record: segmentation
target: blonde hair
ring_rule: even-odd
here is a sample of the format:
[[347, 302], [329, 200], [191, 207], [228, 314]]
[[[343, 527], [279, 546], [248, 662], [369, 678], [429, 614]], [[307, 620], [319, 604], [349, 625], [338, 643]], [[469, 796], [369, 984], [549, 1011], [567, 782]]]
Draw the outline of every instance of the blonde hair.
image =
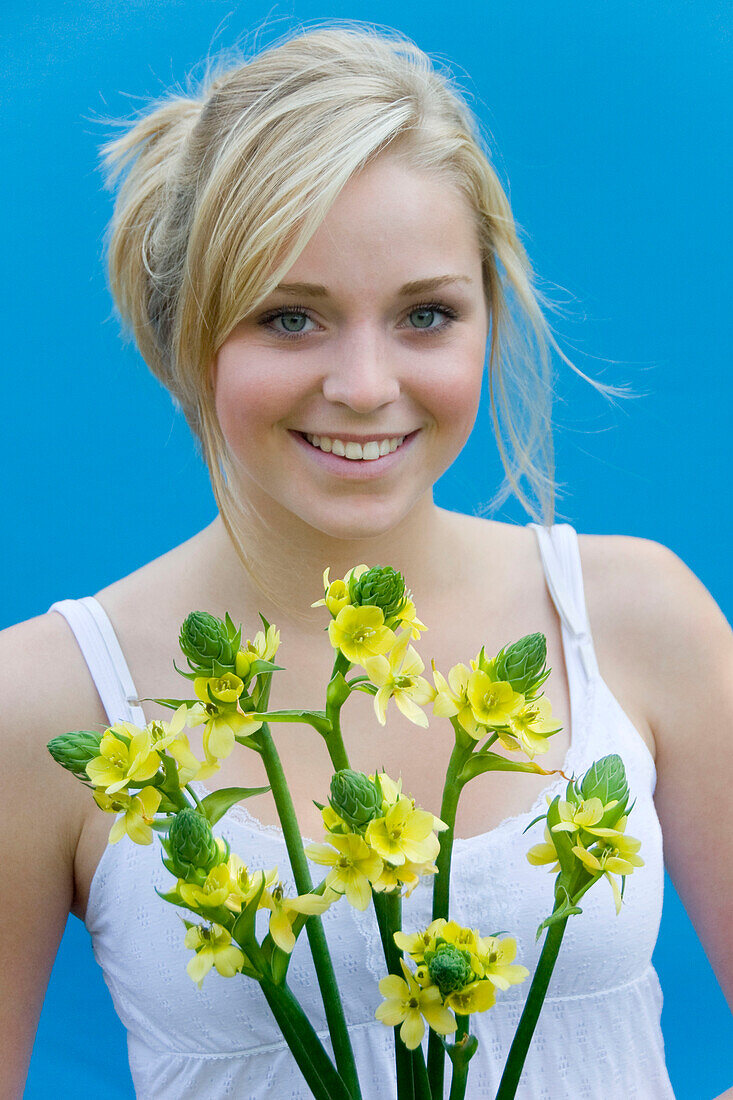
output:
[[[108, 187], [119, 186], [108, 238], [108, 271], [113, 298], [145, 361], [180, 406], [202, 448], [219, 510], [244, 564], [253, 576], [252, 562], [237, 536], [233, 515], [244, 510], [215, 411], [209, 368], [219, 348], [237, 323], [269, 295], [300, 254], [348, 180], [388, 146], [416, 169], [445, 175], [464, 194], [476, 216], [490, 319], [489, 390], [495, 437], [506, 477], [487, 507], [493, 511], [513, 492], [534, 520], [549, 525], [554, 521], [556, 492], [552, 413], [554, 378], [550, 347], [578, 374], [606, 396], [624, 391], [587, 377], [560, 351], [543, 311], [557, 308], [541, 293], [477, 121], [451, 76], [437, 68], [420, 48], [397, 32], [343, 19], [293, 33], [250, 58], [228, 56], [210, 65], [195, 94], [168, 94], [101, 149]], [[539, 509], [520, 483], [524, 478], [537, 497]]]

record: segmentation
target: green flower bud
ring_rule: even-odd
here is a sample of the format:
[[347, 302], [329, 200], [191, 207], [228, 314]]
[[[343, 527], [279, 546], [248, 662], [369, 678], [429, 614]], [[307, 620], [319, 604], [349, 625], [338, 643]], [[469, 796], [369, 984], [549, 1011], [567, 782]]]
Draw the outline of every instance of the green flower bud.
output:
[[361, 829], [381, 813], [382, 801], [382, 793], [378, 784], [373, 782], [363, 773], [350, 769], [342, 769], [333, 775], [330, 789], [331, 795], [329, 801], [335, 812], [350, 826], [355, 829]]
[[630, 795], [623, 762], [619, 754], [610, 754], [593, 763], [576, 787], [580, 796], [585, 800], [596, 797], [605, 805], [614, 800], [618, 803], [611, 812], [614, 822], [624, 814]]
[[190, 612], [182, 625], [179, 636], [179, 644], [183, 654], [187, 657], [190, 668], [200, 675], [220, 675], [226, 670], [234, 671], [236, 658], [241, 642], [241, 628], [237, 631], [227, 612], [225, 622], [204, 611]]
[[80, 730], [66, 733], [55, 738], [48, 742], [47, 747], [54, 760], [78, 778], [88, 782], [89, 777], [86, 771], [86, 765], [93, 759], [100, 755], [99, 747], [103, 734], [90, 731]]
[[350, 593], [351, 601], [355, 606], [372, 605], [380, 607], [384, 613], [385, 620], [396, 614], [403, 605], [405, 597], [405, 585], [402, 575], [389, 566], [383, 567], [376, 566], [364, 572], [357, 580], [350, 581]]
[[547, 652], [545, 635], [538, 632], [525, 636], [515, 643], [503, 648], [491, 662], [492, 670], [491, 674], [495, 680], [508, 681], [514, 690], [531, 697], [547, 678], [551, 670], [544, 670]]
[[426, 952], [425, 959], [431, 980], [436, 984], [444, 996], [463, 988], [472, 980], [473, 974], [468, 953], [447, 942], [439, 942], [434, 952]]
[[185, 879], [197, 870], [207, 873], [220, 861], [220, 852], [213, 835], [210, 823], [204, 815], [193, 808], [188, 807], [177, 813], [171, 825], [168, 836], [168, 845], [171, 869], [178, 877]]

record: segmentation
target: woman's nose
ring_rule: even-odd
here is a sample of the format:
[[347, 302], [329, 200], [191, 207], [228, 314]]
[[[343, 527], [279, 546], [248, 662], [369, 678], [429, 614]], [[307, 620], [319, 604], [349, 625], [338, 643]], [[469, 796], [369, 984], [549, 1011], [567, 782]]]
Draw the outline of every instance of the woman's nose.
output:
[[330, 364], [324, 375], [323, 388], [324, 397], [330, 402], [345, 405], [357, 412], [364, 414], [397, 400], [400, 395], [400, 384], [395, 355], [387, 348], [385, 339], [371, 329], [364, 328], [358, 333], [353, 333], [339, 341], [330, 351]]

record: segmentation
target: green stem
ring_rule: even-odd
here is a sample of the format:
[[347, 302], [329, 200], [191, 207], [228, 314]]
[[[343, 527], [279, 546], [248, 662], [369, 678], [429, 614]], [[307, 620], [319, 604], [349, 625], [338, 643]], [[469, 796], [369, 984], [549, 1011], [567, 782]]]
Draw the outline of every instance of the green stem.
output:
[[[402, 978], [403, 974], [400, 964], [402, 953], [394, 941], [394, 932], [401, 930], [401, 897], [398, 890], [388, 893], [373, 893], [373, 901], [388, 972]], [[399, 1100], [414, 1100], [413, 1061], [411, 1053], [400, 1038], [399, 1027], [394, 1027], [395, 1062], [397, 1085], [397, 1093]]]
[[495, 1100], [513, 1100], [535, 1028], [546, 994], [552, 973], [561, 944], [568, 916], [549, 927], [520, 1021], [512, 1043]]
[[[338, 1069], [348, 1089], [351, 1100], [359, 1100], [361, 1096], [358, 1077], [338, 987], [324, 931], [319, 916], [313, 915], [305, 925]], [[284, 836], [298, 895], [312, 892], [313, 885], [292, 800], [280, 759], [268, 725], [264, 723], [257, 735], [261, 747], [262, 755]]]
[[452, 1076], [449, 1100], [464, 1100], [467, 1082], [470, 1058], [473, 1052], [467, 1056], [462, 1056], [462, 1050], [465, 1046], [468, 1038], [469, 1017], [456, 1013], [457, 1030], [456, 1030], [453, 1049], [451, 1057], [452, 1061]]
[[300, 1004], [286, 985], [275, 985], [269, 982], [262, 982], [261, 987], [281, 1031], [313, 1095], [319, 1100], [342, 1100], [345, 1094], [345, 1086]]
[[347, 687], [345, 678], [342, 685], [346, 690], [335, 690], [334, 679], [339, 673], [343, 679], [352, 665], [339, 649], [335, 658], [328, 689], [325, 713], [331, 728], [324, 736], [331, 761], [336, 771], [346, 769], [350, 767], [349, 759], [343, 741], [340, 720], [340, 710], [352, 689]]
[[[450, 876], [456, 812], [463, 785], [458, 781], [461, 771], [474, 750], [476, 743], [453, 721], [456, 739], [446, 773], [440, 815], [441, 820], [449, 827], [440, 834], [440, 849], [436, 862], [438, 872], [434, 878], [432, 919], [449, 919], [450, 887]], [[445, 1051], [440, 1037], [432, 1031], [429, 1038], [427, 1071], [434, 1100], [441, 1100], [443, 1093]]]
[[186, 784], [185, 789], [190, 794], [194, 801], [197, 809], [201, 810], [201, 802], [193, 789], [190, 784]]

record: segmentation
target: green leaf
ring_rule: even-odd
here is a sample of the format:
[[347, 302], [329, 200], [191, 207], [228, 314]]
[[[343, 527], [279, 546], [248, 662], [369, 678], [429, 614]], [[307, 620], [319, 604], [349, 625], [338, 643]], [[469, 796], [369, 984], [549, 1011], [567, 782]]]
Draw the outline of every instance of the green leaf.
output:
[[266, 634], [271, 624], [268, 622], [261, 612], [258, 612], [259, 617], [263, 625], [264, 630]]
[[256, 795], [266, 793], [270, 790], [269, 786], [251, 788], [237, 787], [224, 788], [213, 792], [206, 796], [201, 802], [201, 806], [210, 824], [215, 824], [234, 804]]
[[176, 710], [183, 704], [189, 707], [199, 700], [183, 699], [175, 699], [163, 698], [149, 699], [145, 698], [138, 701], [140, 702], [147, 701], [152, 701], [168, 708]]
[[284, 666], [279, 666], [272, 662], [258, 658], [253, 661], [250, 667], [250, 676], [253, 677], [265, 673], [284, 670]]
[[482, 750], [472, 754], [459, 775], [459, 782], [463, 784], [483, 773], [495, 770], [521, 772], [539, 774], [547, 776], [559, 773], [559, 769], [547, 771], [534, 762], [524, 762], [511, 760], [499, 754], [486, 750]]

